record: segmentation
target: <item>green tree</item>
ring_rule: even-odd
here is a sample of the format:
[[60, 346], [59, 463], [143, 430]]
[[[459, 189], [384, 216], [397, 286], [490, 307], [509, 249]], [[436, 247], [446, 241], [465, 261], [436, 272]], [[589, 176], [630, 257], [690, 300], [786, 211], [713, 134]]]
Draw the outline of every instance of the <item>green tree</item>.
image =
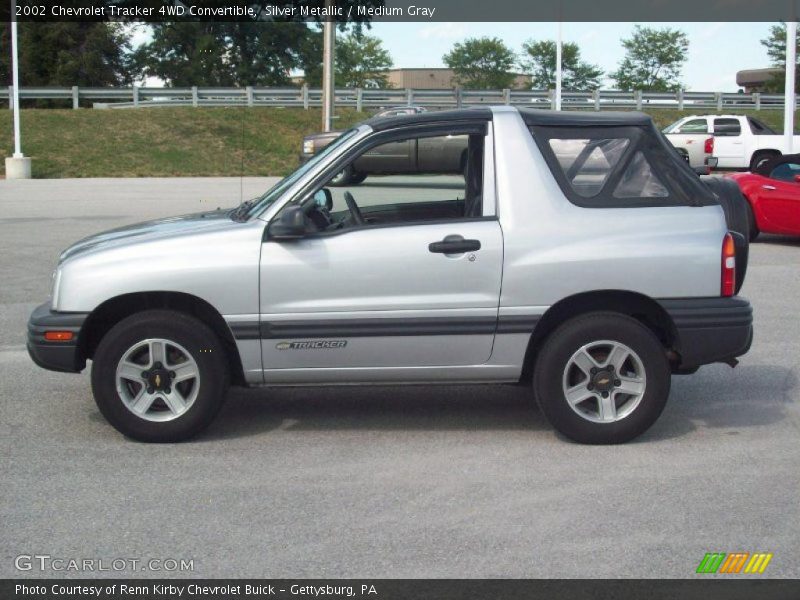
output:
[[303, 66], [302, 49], [311, 31], [304, 22], [207, 22], [185, 21], [186, 22], [153, 23], [153, 40], [136, 49], [135, 58], [139, 75], [159, 77], [169, 85], [180, 87], [195, 86], [288, 85], [291, 70]]
[[687, 59], [689, 43], [687, 35], [678, 29], [664, 28], [658, 29], [636, 25], [632, 37], [621, 40], [626, 53], [617, 70], [610, 77], [616, 81], [617, 87], [622, 90], [675, 91], [682, 87], [680, 80], [682, 68]]
[[[523, 55], [520, 61], [520, 66], [523, 72], [531, 74], [533, 88], [540, 89], [551, 89], [555, 88], [556, 70], [556, 42], [549, 40], [538, 41], [530, 40], [523, 44]], [[580, 49], [576, 43], [567, 42], [562, 44], [562, 85], [564, 89], [572, 91], [590, 91], [599, 87], [603, 71], [597, 66], [581, 60]]]
[[[786, 44], [787, 31], [785, 22], [781, 22], [780, 24], [772, 25], [766, 38], [761, 40], [761, 44], [765, 47], [772, 66], [782, 69], [782, 72], [774, 75], [768, 79], [764, 86], [764, 91], [775, 93], [782, 93], [785, 88]], [[795, 80], [795, 92], [800, 91], [800, 56], [797, 56], [797, 62]], [[800, 30], [795, 41], [796, 49], [800, 44]]]
[[505, 45], [501, 39], [496, 37], [469, 38], [462, 43], [456, 43], [448, 54], [443, 55], [443, 62], [454, 71], [455, 79], [457, 84], [469, 89], [502, 89], [512, 87], [516, 77], [512, 70], [516, 61], [516, 57], [513, 51]]
[[[335, 39], [335, 83], [337, 87], [368, 88], [384, 88], [389, 87], [387, 70], [393, 65], [389, 52], [384, 48], [380, 39], [365, 34], [358, 29]], [[307, 46], [302, 53], [305, 64], [304, 73], [304, 80], [309, 86], [320, 87], [322, 80], [322, 38], [320, 33], [308, 41]]]
[[[128, 84], [131, 80], [130, 49], [130, 29], [117, 23], [45, 22], [22, 22], [18, 24], [19, 42], [20, 86], [83, 86], [102, 87]], [[11, 83], [10, 27], [3, 27], [0, 33], [0, 81]]]

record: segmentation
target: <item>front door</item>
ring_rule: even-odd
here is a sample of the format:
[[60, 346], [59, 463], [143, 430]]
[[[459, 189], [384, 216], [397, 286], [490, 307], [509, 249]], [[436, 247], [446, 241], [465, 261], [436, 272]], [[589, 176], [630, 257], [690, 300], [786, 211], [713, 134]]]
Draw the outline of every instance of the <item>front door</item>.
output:
[[[481, 173], [474, 177], [448, 174], [404, 174], [405, 165], [398, 165], [402, 174], [368, 178], [363, 184], [331, 189], [333, 205], [320, 213], [313, 207], [307, 213], [311, 232], [300, 240], [266, 240], [262, 247], [260, 312], [263, 362], [269, 384], [271, 369], [407, 368], [481, 365], [491, 356], [497, 318], [502, 268], [502, 233], [497, 218], [482, 213], [482, 154], [469, 162]], [[482, 153], [482, 140], [471, 136], [470, 151]]]

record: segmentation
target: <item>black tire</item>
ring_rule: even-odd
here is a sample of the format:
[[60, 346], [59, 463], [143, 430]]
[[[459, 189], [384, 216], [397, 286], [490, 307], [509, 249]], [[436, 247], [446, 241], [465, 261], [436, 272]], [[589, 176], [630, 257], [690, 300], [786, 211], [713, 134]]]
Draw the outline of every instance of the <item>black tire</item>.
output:
[[[212, 422], [222, 405], [229, 385], [229, 369], [224, 347], [216, 335], [202, 322], [186, 314], [168, 310], [149, 310], [131, 316], [116, 324], [102, 339], [95, 352], [91, 376], [93, 394], [99, 410], [112, 426], [128, 437], [142, 442], [179, 442], [194, 436], [202, 431]], [[137, 415], [126, 406], [117, 390], [117, 366], [128, 351], [142, 341], [156, 338], [166, 339], [181, 346], [196, 363], [199, 375], [197, 395], [185, 412], [169, 421], [152, 421]], [[153, 411], [159, 408], [157, 399]]]
[[352, 165], [349, 165], [337, 174], [330, 180], [329, 185], [333, 187], [345, 186], [350, 184], [352, 180], [354, 175], [354, 171]]
[[782, 155], [779, 151], [768, 150], [770, 151], [758, 151], [752, 156], [749, 168], [750, 172], [754, 172], [758, 167], [760, 165], [768, 160]]
[[[555, 429], [574, 441], [590, 444], [614, 444], [626, 442], [642, 434], [655, 422], [663, 410], [670, 391], [670, 368], [664, 348], [653, 332], [632, 317], [612, 312], [595, 312], [573, 318], [559, 326], [547, 339], [538, 354], [534, 368], [533, 383], [534, 394], [542, 412]], [[646, 380], [642, 397], [630, 413], [613, 422], [594, 422], [581, 415], [568, 404], [563, 385], [565, 373], [572, 356], [585, 345], [604, 340], [608, 340], [626, 345], [639, 357]]]
[[752, 206], [749, 201], [747, 203], [747, 212], [749, 228], [749, 233], [748, 238], [750, 242], [755, 241], [760, 234]]
[[724, 212], [728, 230], [741, 234], [741, 240], [737, 240], [736, 255], [737, 262], [736, 277], [736, 294], [740, 290], [745, 280], [749, 259], [749, 242], [751, 238], [751, 221], [748, 212], [750, 208], [749, 203], [741, 191], [737, 183], [730, 179], [717, 176], [705, 176], [700, 179], [709, 187], [716, 197]]
[[357, 185], [363, 182], [367, 177], [367, 173], [356, 172], [351, 175], [350, 183], [353, 185]]

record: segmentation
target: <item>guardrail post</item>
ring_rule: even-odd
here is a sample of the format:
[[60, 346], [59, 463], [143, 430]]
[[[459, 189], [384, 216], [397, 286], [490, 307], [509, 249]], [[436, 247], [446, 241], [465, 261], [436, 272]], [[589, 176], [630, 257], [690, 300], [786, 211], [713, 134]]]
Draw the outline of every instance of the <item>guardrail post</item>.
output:
[[412, 88], [407, 88], [406, 91], [406, 101], [407, 105], [411, 105], [413, 104], [414, 92]]
[[549, 108], [554, 111], [555, 105], [555, 90], [551, 89], [548, 89]]
[[760, 112], [761, 108], [761, 94], [758, 92], [754, 92], [752, 96], [755, 104], [755, 110]]
[[302, 86], [301, 91], [302, 95], [303, 107], [305, 110], [309, 110], [309, 90], [308, 85], [304, 83]]
[[246, 88], [247, 106], [249, 107], [253, 107], [254, 105], [254, 101], [253, 90], [252, 86], [247, 86]]
[[192, 96], [192, 106], [194, 107], [198, 107], [199, 103], [198, 94], [198, 87], [196, 86], [192, 86], [191, 90]]
[[14, 89], [12, 85], [8, 85], [8, 92], [9, 110], [13, 110], [14, 107], [13, 92]]
[[359, 88], [356, 89], [356, 111], [358, 112], [362, 112], [363, 108], [363, 89], [359, 87]]
[[139, 106], [139, 86], [135, 85], [133, 85], [132, 90], [132, 98], [134, 108]]
[[684, 110], [684, 91], [683, 89], [679, 89], [676, 94], [677, 96], [678, 110]]
[[507, 88], [503, 89], [503, 101], [505, 105], [510, 105], [511, 103], [511, 90]]
[[461, 87], [456, 87], [455, 89], [456, 103], [456, 107], [458, 108], [462, 108], [463, 106], [462, 89]]
[[642, 110], [643, 102], [643, 91], [641, 90], [635, 90], [634, 95], [636, 105], [636, 109], [637, 111], [641, 111]]
[[600, 111], [601, 106], [600, 105], [600, 92], [599, 88], [595, 88], [597, 89], [593, 90], [594, 108], [595, 111]]
[[78, 109], [79, 107], [79, 87], [77, 86], [72, 86], [72, 99], [73, 109]]
[[721, 112], [723, 108], [723, 99], [722, 92], [716, 92], [715, 97], [716, 95], [717, 111]]

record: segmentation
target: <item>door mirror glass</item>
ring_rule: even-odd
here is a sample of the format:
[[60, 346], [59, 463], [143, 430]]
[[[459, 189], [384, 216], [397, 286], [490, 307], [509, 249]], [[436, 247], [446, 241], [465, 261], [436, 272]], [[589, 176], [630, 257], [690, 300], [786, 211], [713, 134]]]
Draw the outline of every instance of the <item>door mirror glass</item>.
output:
[[318, 208], [323, 208], [329, 211], [333, 210], [333, 200], [332, 195], [329, 189], [325, 188], [322, 188], [314, 194], [313, 199], [315, 203]]
[[277, 219], [270, 224], [269, 229], [269, 238], [275, 240], [291, 240], [303, 238], [305, 235], [305, 215], [301, 206], [292, 205], [287, 207], [278, 215]]

